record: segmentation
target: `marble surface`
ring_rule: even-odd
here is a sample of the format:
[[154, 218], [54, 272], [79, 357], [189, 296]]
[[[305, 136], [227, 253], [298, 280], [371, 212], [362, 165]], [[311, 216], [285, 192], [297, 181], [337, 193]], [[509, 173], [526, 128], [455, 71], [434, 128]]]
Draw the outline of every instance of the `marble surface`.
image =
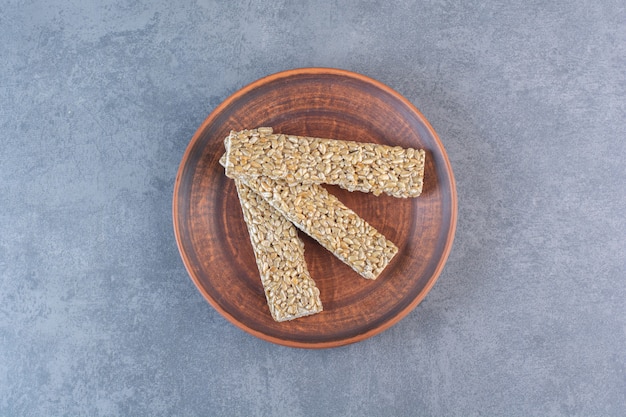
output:
[[[0, 0], [0, 339], [0, 415], [251, 416], [423, 415], [626, 416], [626, 70], [626, 9], [623, 1], [599, 0], [505, 2], [398, 1], [261, 1]], [[219, 315], [197, 292], [179, 257], [172, 231], [171, 200], [176, 171], [188, 141], [209, 112], [233, 92], [260, 77], [282, 70], [308, 66], [336, 67], [362, 73], [391, 86], [415, 104], [431, 122], [448, 151], [458, 185], [459, 215], [455, 244], [445, 269], [426, 300], [396, 326], [361, 343], [334, 349], [314, 351], [275, 346], [240, 331]]]

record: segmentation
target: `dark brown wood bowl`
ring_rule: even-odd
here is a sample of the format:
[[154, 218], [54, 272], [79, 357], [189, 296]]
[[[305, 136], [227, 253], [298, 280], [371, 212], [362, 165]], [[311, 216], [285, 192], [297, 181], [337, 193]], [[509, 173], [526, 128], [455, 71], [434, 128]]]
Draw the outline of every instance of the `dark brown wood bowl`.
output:
[[[292, 347], [315, 348], [334, 347], [366, 339], [390, 327], [409, 313], [426, 296], [442, 270], [451, 248], [456, 225], [457, 209], [455, 184], [450, 164], [442, 144], [426, 119], [410, 102], [388, 87], [365, 76], [342, 70], [322, 68], [304, 68], [278, 73], [261, 79], [236, 92], [213, 111], [194, 135], [182, 159], [175, 184], [173, 202], [174, 231], [182, 259], [195, 285], [213, 307], [236, 326], [264, 340]], [[269, 312], [233, 181], [227, 178], [218, 161], [224, 151], [223, 140], [231, 131], [270, 125], [275, 132], [421, 148], [426, 150], [424, 193], [419, 198], [403, 199], [346, 191], [333, 186], [326, 188], [398, 246], [399, 252], [376, 281], [364, 279], [306, 235], [300, 234], [305, 244], [305, 256], [311, 276], [319, 287], [324, 308], [322, 313], [282, 323], [274, 322]]]

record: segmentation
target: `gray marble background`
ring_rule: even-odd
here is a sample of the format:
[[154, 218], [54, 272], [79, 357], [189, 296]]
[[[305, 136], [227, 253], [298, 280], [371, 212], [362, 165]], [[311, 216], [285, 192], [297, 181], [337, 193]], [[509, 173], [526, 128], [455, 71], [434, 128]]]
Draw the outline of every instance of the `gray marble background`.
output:
[[[622, 0], [536, 1], [271, 1], [0, 0], [0, 415], [253, 416], [402, 416], [415, 415], [626, 416], [626, 8]], [[432, 123], [449, 153], [459, 189], [459, 220], [455, 243], [446, 268], [426, 300], [395, 327], [362, 343], [318, 352], [287, 348], [264, 342], [232, 326], [205, 302], [188, 277], [178, 253], [172, 231], [171, 200], [175, 174], [188, 141], [208, 113], [233, 92], [256, 79], [278, 71], [305, 66], [337, 67], [362, 73], [390, 85], [416, 105]]]

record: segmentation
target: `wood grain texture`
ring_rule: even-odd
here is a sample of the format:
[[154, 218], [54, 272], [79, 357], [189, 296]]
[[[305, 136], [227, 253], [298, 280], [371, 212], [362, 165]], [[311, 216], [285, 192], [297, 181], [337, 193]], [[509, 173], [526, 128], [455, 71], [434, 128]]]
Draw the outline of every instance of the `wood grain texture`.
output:
[[[444, 148], [430, 125], [417, 109], [399, 94], [375, 80], [347, 71], [323, 68], [305, 68], [278, 73], [254, 82], [231, 96], [213, 111], [194, 135], [181, 162], [174, 189], [173, 210], [174, 231], [181, 256], [194, 283], [213, 307], [238, 327], [267, 341], [294, 347], [318, 348], [338, 346], [359, 341], [385, 330], [405, 316], [422, 300], [434, 284], [444, 265], [451, 248], [456, 224], [457, 208], [454, 178]], [[305, 256], [311, 275], [320, 290], [324, 311], [316, 315], [281, 323], [273, 322], [268, 309], [233, 181], [226, 178], [218, 160], [224, 151], [223, 140], [230, 131], [271, 125], [275, 132], [422, 148], [426, 150], [424, 193], [419, 198], [403, 199], [347, 191], [329, 185], [327, 189], [398, 246], [399, 252], [376, 281], [364, 279], [307, 236], [301, 233], [305, 246]]]

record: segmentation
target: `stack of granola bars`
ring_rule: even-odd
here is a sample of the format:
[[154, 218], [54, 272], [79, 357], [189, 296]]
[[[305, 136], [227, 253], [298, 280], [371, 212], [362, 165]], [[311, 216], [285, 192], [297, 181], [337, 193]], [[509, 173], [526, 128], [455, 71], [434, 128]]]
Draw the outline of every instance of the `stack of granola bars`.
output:
[[280, 134], [275, 134], [270, 126], [232, 133], [224, 140], [226, 152], [219, 162], [225, 167], [226, 175], [235, 180], [238, 194], [271, 315], [277, 321], [290, 320], [322, 311], [320, 293], [308, 271], [304, 257], [304, 246], [297, 234], [296, 227], [310, 236], [365, 278], [376, 279], [399, 250], [396, 246], [319, 184], [332, 184], [351, 191], [369, 192], [378, 195], [382, 193], [401, 198], [418, 196], [422, 193], [425, 155], [424, 150], [366, 143]]

